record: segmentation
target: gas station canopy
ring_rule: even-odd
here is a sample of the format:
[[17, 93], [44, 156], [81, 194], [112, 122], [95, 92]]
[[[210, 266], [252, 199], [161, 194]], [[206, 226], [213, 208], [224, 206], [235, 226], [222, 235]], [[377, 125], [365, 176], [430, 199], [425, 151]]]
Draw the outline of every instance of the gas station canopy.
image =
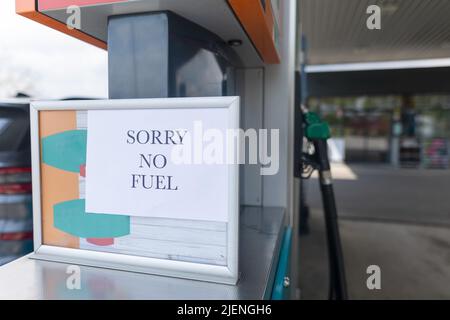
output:
[[[308, 44], [308, 64], [333, 64], [366, 62], [429, 59], [450, 57], [450, 1], [446, 0], [343, 0], [336, 1], [329, 0], [301, 0], [299, 10], [302, 31], [306, 36]], [[381, 30], [369, 30], [366, 26], [367, 19], [370, 15], [366, 12], [369, 5], [379, 5], [381, 12]]]
[[[211, 31], [225, 41], [233, 41], [238, 44], [235, 48], [243, 66], [254, 67], [281, 62], [278, 50], [279, 24], [279, 10], [277, 1], [243, 0], [166, 0], [162, 1], [156, 0], [36, 0], [16, 0], [16, 12], [21, 15], [101, 48], [107, 49], [107, 25], [109, 16], [156, 11], [172, 11]], [[66, 9], [72, 5], [79, 6], [81, 15], [80, 29], [68, 29], [67, 20], [74, 13]]]

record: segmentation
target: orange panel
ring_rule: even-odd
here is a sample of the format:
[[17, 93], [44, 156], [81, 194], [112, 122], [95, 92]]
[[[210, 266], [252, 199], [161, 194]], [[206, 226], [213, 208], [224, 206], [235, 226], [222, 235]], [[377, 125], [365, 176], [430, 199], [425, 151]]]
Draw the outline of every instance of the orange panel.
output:
[[37, 11], [35, 0], [16, 0], [16, 13], [23, 16], [42, 24], [76, 38], [86, 42], [103, 49], [107, 49], [107, 44], [104, 42], [91, 36], [86, 34], [79, 30], [75, 29], [70, 29], [63, 23], [47, 16]]
[[[274, 20], [271, 3], [267, 0], [266, 11], [259, 0], [228, 0], [231, 7], [259, 53], [265, 63], [272, 64], [280, 63], [280, 59], [274, 39]], [[103, 49], [107, 49], [107, 43], [76, 29], [71, 30], [63, 23], [47, 16], [41, 13], [36, 9], [36, 0], [16, 0], [16, 13], [42, 24], [81, 40]], [[117, 2], [122, 0], [113, 0]]]
[[265, 63], [272, 64], [280, 63], [280, 58], [274, 40], [274, 19], [271, 6], [269, 2], [267, 3], [265, 12], [260, 0], [228, 0], [231, 7], [255, 46]]
[[[58, 203], [79, 198], [79, 179], [78, 174], [61, 170], [41, 163], [41, 197], [42, 231], [42, 240], [43, 244], [71, 248], [79, 248], [79, 238], [60, 231], [54, 227], [53, 210], [53, 206]], [[40, 111], [39, 116], [39, 125], [40, 129], [39, 136], [41, 138], [61, 132], [76, 129], [76, 111]]]

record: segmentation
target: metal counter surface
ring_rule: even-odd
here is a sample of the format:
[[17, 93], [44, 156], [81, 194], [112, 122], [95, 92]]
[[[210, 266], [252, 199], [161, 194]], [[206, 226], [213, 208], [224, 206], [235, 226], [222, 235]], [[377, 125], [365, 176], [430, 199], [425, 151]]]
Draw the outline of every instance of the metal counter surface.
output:
[[182, 300], [195, 299], [266, 299], [270, 297], [278, 259], [279, 251], [285, 225], [285, 210], [282, 208], [242, 207], [240, 221], [240, 279], [236, 286], [128, 272], [84, 266], [80, 266], [81, 274], [81, 290], [67, 290], [66, 282], [70, 274], [66, 273], [69, 264], [36, 260], [26, 256], [0, 267], [0, 299], [178, 299]]

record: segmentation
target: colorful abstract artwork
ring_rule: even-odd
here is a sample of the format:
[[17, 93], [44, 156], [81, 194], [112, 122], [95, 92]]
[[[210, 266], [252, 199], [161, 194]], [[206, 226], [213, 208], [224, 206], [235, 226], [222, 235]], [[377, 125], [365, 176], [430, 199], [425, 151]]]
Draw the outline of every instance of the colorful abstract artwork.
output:
[[[113, 215], [89, 213], [85, 211], [85, 199], [73, 199], [66, 201], [60, 202], [53, 205], [53, 215], [54, 227], [59, 230], [76, 237], [85, 238], [89, 243], [100, 246], [113, 245], [115, 237], [127, 236], [130, 232], [130, 217], [125, 215]], [[78, 174], [82, 177], [85, 177], [86, 152], [87, 130], [68, 130], [41, 138], [42, 152], [42, 163], [54, 168], [68, 172]]]

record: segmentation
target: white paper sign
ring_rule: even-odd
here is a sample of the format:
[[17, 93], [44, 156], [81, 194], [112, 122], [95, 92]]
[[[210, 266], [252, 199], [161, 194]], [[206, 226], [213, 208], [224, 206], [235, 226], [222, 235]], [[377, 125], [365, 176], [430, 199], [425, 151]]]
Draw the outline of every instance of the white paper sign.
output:
[[228, 211], [228, 173], [229, 167], [225, 164], [175, 164], [172, 158], [172, 149], [185, 143], [188, 136], [194, 138], [195, 128], [200, 122], [204, 131], [211, 129], [217, 130], [225, 136], [228, 118], [227, 110], [223, 108], [201, 109], [143, 109], [121, 110], [88, 110], [88, 125], [86, 179], [86, 211], [92, 213], [117, 214], [135, 216], [215, 221], [227, 221]]

